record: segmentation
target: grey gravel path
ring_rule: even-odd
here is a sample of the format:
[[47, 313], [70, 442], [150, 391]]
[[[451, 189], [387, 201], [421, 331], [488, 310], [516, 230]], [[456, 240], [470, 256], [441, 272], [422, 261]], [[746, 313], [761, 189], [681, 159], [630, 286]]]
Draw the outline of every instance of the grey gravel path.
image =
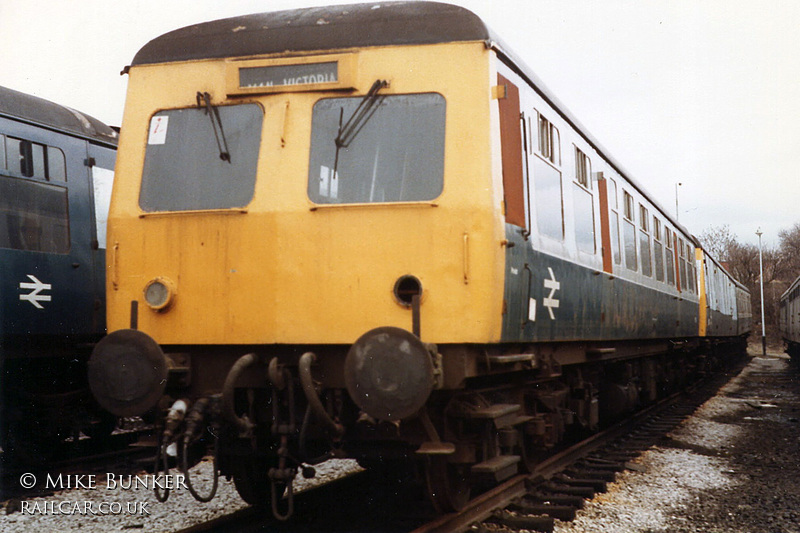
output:
[[608, 492], [587, 503], [574, 522], [557, 524], [556, 533], [632, 532], [651, 533], [682, 532], [751, 533], [800, 533], [800, 368], [777, 351], [765, 357], [754, 357], [741, 373], [672, 433], [666, 441], [650, 449], [637, 460], [644, 472], [628, 471], [619, 476]]

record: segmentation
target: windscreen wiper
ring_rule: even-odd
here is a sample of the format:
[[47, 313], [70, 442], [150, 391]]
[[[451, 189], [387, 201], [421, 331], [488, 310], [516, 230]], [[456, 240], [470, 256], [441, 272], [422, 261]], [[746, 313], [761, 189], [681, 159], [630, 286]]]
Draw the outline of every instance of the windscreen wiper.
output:
[[346, 123], [342, 126], [340, 117], [340, 124], [338, 134], [335, 140], [337, 148], [347, 148], [377, 109], [374, 104], [378, 101], [376, 97], [379, 90], [388, 86], [387, 80], [376, 80], [368, 92], [364, 97]]
[[343, 125], [343, 116], [344, 108], [340, 108], [339, 126], [337, 136], [334, 140], [336, 148], [334, 167], [334, 177], [338, 169], [339, 152], [341, 148], [347, 148], [377, 110], [376, 103], [378, 101], [377, 92], [389, 85], [388, 81], [378, 79], [373, 84], [346, 122]]
[[220, 159], [232, 164], [230, 154], [225, 136], [218, 109], [211, 104], [211, 95], [207, 92], [202, 93], [198, 91], [196, 97], [198, 107], [205, 107], [205, 112], [210, 118], [216, 141], [218, 146]]

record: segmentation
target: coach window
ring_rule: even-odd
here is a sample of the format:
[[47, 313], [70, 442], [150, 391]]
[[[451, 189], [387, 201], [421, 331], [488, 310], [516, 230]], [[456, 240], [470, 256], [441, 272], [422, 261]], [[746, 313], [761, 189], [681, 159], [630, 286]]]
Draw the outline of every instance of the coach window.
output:
[[68, 253], [70, 244], [67, 205], [67, 191], [65, 187], [28, 179], [0, 175], [0, 211], [5, 214], [0, 219], [0, 248], [56, 253]]
[[642, 273], [647, 276], [652, 276], [652, 265], [650, 239], [649, 228], [649, 213], [647, 208], [640, 204], [639, 207], [639, 219], [640, 225], [639, 240], [642, 269]]
[[8, 137], [6, 137], [6, 149], [8, 156], [7, 168], [12, 173], [26, 177], [39, 177], [44, 178], [44, 151], [42, 145], [35, 144], [29, 141]]
[[633, 198], [627, 191], [623, 191], [623, 214], [624, 218], [623, 223], [623, 239], [624, 243], [626, 267], [631, 270], [638, 271], [637, 258], [636, 233], [635, 218], [635, 206]]
[[573, 190], [573, 196], [576, 244], [579, 250], [589, 253], [595, 253], [596, 249], [595, 244], [593, 198], [591, 191], [591, 162], [588, 156], [576, 147], [575, 154], [576, 175]]
[[150, 119], [139, 203], [140, 207], [147, 212], [182, 211], [245, 207], [253, 197], [256, 178], [256, 172], [264, 113], [258, 104], [246, 104], [219, 106], [204, 105], [198, 95], [198, 106], [160, 111]]
[[608, 190], [609, 197], [609, 204], [611, 211], [611, 218], [610, 222], [611, 226], [611, 235], [614, 263], [621, 264], [620, 237], [618, 206], [618, 194], [616, 181], [612, 179], [608, 179], [610, 186]]
[[654, 254], [655, 276], [658, 281], [664, 281], [664, 254], [662, 242], [662, 222], [655, 216], [653, 216], [653, 226], [652, 230], [654, 246]]
[[560, 165], [560, 139], [557, 128], [538, 112], [538, 151], [532, 158], [533, 191], [538, 229], [540, 234], [562, 241], [564, 237], [563, 206], [563, 198]]
[[683, 239], [679, 237], [678, 242], [679, 263], [680, 277], [680, 284], [681, 290], [687, 290], [687, 280], [686, 263], [686, 259], [685, 255], [686, 251]]
[[688, 287], [690, 292], [696, 293], [696, 276], [694, 264], [694, 258], [693, 249], [690, 243], [687, 243], [686, 248], [687, 265]]
[[542, 114], [538, 113], [539, 147], [539, 153], [546, 159], [555, 165], [559, 167], [561, 163], [560, 144], [560, 136], [557, 128], [546, 118]]
[[66, 181], [64, 153], [58, 148], [11, 137], [5, 137], [5, 161], [4, 165], [11, 173], [23, 176], [58, 181]]
[[310, 199], [318, 204], [371, 203], [428, 201], [437, 198], [443, 190], [445, 119], [446, 103], [442, 95], [434, 93], [376, 96], [368, 113], [362, 113], [363, 97], [328, 98], [317, 101], [313, 108], [311, 131], [311, 146], [307, 193]]
[[[68, 253], [70, 245], [67, 203], [67, 191], [65, 187], [27, 178], [48, 179], [47, 153], [49, 148], [54, 153], [64, 155], [57, 149], [24, 140], [0, 136], [0, 211], [3, 215], [0, 219], [0, 248], [53, 253]], [[53, 177], [62, 181], [63, 172], [54, 168]]]
[[666, 280], [669, 285], [675, 285], [675, 271], [674, 258], [673, 237], [673, 233], [671, 229], [665, 227], [666, 261]]
[[66, 166], [64, 153], [60, 149], [50, 146], [46, 146], [47, 164], [47, 178], [51, 181], [66, 181]]

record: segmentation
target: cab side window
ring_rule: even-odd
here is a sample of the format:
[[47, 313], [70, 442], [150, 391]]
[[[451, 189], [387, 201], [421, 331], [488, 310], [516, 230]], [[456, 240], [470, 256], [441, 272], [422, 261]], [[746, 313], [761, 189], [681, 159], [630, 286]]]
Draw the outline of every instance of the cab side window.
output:
[[0, 248], [53, 253], [68, 253], [70, 248], [69, 225], [66, 180], [66, 165], [64, 153], [58, 148], [15, 137], [0, 135]]
[[11, 172], [26, 177], [40, 178], [50, 181], [66, 181], [66, 168], [64, 154], [60, 149], [31, 141], [12, 137], [5, 137], [4, 145], [5, 149], [6, 169]]

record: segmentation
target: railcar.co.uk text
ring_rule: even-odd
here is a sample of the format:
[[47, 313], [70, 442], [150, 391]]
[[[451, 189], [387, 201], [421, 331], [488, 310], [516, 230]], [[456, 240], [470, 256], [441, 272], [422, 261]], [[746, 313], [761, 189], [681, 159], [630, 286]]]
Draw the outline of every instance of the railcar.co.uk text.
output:
[[[101, 488], [112, 491], [152, 490], [157, 489], [161, 491], [170, 490], [186, 489], [185, 475], [179, 474], [162, 474], [122, 475], [110, 473], [101, 476], [96, 474], [61, 474], [53, 475], [48, 473], [43, 480], [44, 489], [60, 491], [81, 489], [94, 490]], [[51, 501], [22, 500], [20, 510], [22, 514], [39, 515], [149, 515], [149, 501], [133, 501], [119, 502], [79, 500]], [[20, 486], [26, 489], [32, 489], [37, 486], [38, 480], [33, 473], [25, 473], [19, 478]]]

